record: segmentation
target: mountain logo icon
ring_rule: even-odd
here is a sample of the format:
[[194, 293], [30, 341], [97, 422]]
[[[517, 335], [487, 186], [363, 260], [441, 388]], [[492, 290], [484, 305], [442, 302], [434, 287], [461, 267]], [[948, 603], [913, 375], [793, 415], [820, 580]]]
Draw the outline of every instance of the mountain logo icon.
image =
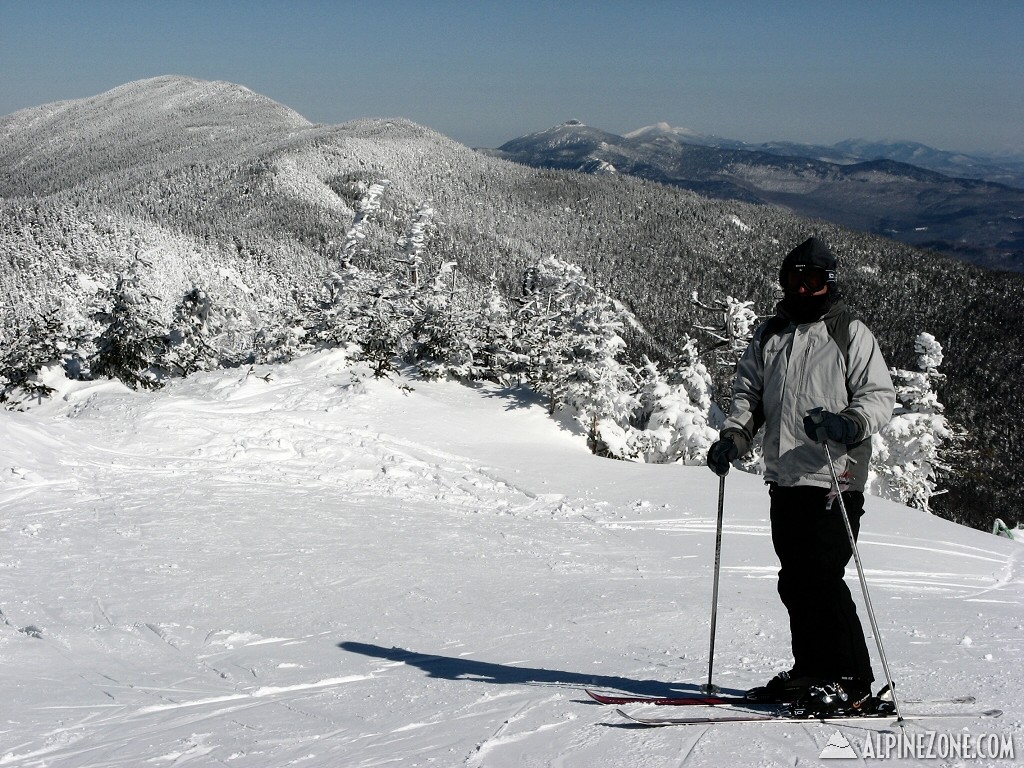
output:
[[828, 742], [820, 754], [818, 758], [826, 759], [859, 758], [859, 756], [854, 748], [846, 737], [841, 732], [837, 730], [830, 738]]

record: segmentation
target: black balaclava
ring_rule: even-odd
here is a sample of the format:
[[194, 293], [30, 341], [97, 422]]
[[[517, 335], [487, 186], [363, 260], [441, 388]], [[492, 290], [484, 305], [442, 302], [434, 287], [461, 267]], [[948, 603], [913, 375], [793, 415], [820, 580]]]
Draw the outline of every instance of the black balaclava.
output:
[[815, 267], [825, 270], [828, 276], [827, 283], [828, 290], [822, 295], [816, 296], [787, 291], [783, 300], [779, 305], [792, 320], [799, 324], [817, 321], [827, 313], [839, 296], [836, 280], [837, 259], [825, 243], [817, 238], [811, 237], [792, 250], [785, 258], [780, 268], [779, 279], [784, 291], [787, 284], [787, 275], [790, 270], [797, 267]]

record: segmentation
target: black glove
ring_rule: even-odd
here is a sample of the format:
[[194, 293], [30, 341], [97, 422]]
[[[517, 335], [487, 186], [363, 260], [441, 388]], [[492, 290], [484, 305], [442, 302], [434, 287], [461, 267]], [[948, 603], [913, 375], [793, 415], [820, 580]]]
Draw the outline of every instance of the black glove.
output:
[[733, 440], [728, 438], [723, 438], [712, 444], [708, 452], [707, 463], [710, 468], [719, 476], [725, 476], [729, 471], [732, 462], [739, 457], [739, 450]]
[[860, 426], [855, 419], [847, 415], [833, 413], [820, 408], [816, 408], [808, 412], [803, 421], [805, 432], [811, 440], [817, 443], [823, 443], [827, 439], [833, 442], [843, 444], [850, 444], [858, 442], [861, 430]]

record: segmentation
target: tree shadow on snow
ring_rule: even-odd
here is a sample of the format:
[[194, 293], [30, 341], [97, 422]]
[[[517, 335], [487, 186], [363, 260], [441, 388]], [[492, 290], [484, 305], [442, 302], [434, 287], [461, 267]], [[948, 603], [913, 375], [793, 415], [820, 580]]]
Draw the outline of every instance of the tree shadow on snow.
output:
[[497, 388], [489, 388], [483, 391], [484, 397], [491, 399], [500, 399], [506, 403], [505, 409], [509, 411], [525, 409], [536, 407], [546, 407], [547, 400], [526, 385], [521, 385]]
[[[499, 399], [505, 402], [505, 410], [510, 411], [534, 408], [548, 409], [548, 401], [547, 396], [537, 393], [526, 385], [485, 391], [484, 396], [493, 399]], [[556, 409], [555, 413], [550, 416], [560, 428], [571, 433], [579, 435], [585, 435], [586, 431], [566, 410]]]
[[[500, 664], [464, 658], [420, 653], [397, 647], [390, 648], [359, 642], [346, 641], [337, 644], [342, 650], [370, 657], [383, 659], [419, 668], [432, 678], [452, 680], [463, 680], [500, 685], [532, 685], [571, 688], [623, 691], [650, 696], [669, 696], [699, 692], [700, 685], [676, 683], [654, 680], [640, 680], [617, 676], [610, 676]], [[724, 690], [723, 693], [740, 694], [739, 690]]]

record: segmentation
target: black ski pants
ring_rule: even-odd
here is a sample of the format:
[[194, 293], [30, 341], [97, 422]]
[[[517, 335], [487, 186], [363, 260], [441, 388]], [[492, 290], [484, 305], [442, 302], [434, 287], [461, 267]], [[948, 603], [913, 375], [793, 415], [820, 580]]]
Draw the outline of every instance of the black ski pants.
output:
[[[829, 501], [830, 490], [811, 486], [784, 487], [772, 484], [770, 488], [772, 540], [780, 563], [778, 592], [789, 613], [795, 673], [833, 680], [854, 679], [867, 684], [874, 679], [863, 631], [851, 593], [844, 579], [846, 566], [852, 557], [852, 550], [838, 501]], [[864, 509], [864, 493], [847, 491], [843, 498], [855, 539], [858, 533]]]

